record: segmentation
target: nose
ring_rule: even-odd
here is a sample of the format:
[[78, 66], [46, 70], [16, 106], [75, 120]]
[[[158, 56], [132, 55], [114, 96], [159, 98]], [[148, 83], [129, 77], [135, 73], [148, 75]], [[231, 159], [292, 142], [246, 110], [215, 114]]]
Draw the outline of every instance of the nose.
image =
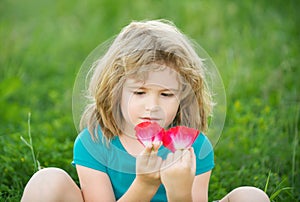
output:
[[150, 94], [146, 97], [145, 102], [145, 108], [147, 111], [151, 111], [151, 112], [159, 110], [160, 106], [159, 108], [159, 98], [158, 96], [153, 94]]

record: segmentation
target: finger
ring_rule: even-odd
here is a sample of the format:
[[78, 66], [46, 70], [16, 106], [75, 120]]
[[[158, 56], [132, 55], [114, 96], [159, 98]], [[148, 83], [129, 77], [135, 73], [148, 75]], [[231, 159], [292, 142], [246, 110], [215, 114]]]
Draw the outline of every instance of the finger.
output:
[[145, 156], [149, 156], [151, 153], [153, 146], [151, 145], [149, 145], [145, 147], [144, 150], [139, 154]]
[[138, 155], [136, 159], [137, 163], [138, 164], [143, 165], [147, 165], [149, 156], [150, 154], [148, 153], [152, 150], [150, 148], [146, 147], [145, 147], [143, 151]]
[[173, 159], [174, 153], [170, 153], [166, 156], [168, 157], [164, 160], [164, 168], [165, 168], [171, 165], [173, 161]]
[[195, 174], [196, 171], [196, 156], [194, 152], [194, 148], [192, 146], [190, 149], [191, 153], [192, 165], [192, 169]]
[[194, 152], [192, 148], [191, 148], [184, 150], [184, 153], [182, 157], [182, 161], [188, 163], [186, 164], [193, 165], [194, 163], [195, 157]]
[[160, 157], [157, 155], [157, 151], [150, 150], [152, 151], [151, 152], [148, 157], [149, 165], [150, 163], [153, 164], [153, 162], [157, 162], [155, 161]]
[[146, 146], [142, 152], [138, 155], [137, 160], [142, 164], [147, 165], [149, 160], [149, 156], [151, 155], [152, 147], [153, 146]]
[[151, 167], [153, 168], [153, 172], [158, 172], [160, 169], [162, 165], [162, 158], [158, 156], [157, 156], [151, 160]]
[[152, 147], [154, 152], [158, 152], [158, 150], [162, 144], [161, 142], [153, 142], [152, 146], [153, 145], [153, 147]]
[[174, 154], [174, 156], [173, 160], [175, 164], [175, 160], [177, 163], [177, 161], [181, 162], [181, 159], [183, 154], [183, 150], [176, 150]]
[[157, 157], [156, 165], [157, 167], [161, 167], [162, 163], [163, 162], [161, 157]]
[[160, 169], [161, 161], [160, 161], [158, 156], [155, 156], [153, 155], [149, 157], [147, 162], [147, 166], [146, 164], [149, 173], [154, 173], [159, 171]]
[[164, 167], [162, 168], [166, 169], [168, 169], [175, 163], [173, 161], [174, 157], [174, 153], [170, 152], [172, 153], [169, 153], [167, 157], [164, 161]]
[[194, 148], [192, 147], [191, 147], [187, 150], [189, 150], [192, 158], [195, 158]]
[[165, 161], [162, 160], [160, 170], [160, 172], [163, 172], [164, 168], [165, 169], [167, 161], [166, 160], [168, 159], [163, 160]]

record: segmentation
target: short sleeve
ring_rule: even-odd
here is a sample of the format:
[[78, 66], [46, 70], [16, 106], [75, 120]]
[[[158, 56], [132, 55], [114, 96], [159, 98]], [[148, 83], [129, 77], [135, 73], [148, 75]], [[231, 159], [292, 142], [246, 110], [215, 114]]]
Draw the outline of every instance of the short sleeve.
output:
[[198, 175], [204, 173], [213, 169], [215, 164], [214, 163], [214, 153], [213, 148], [209, 140], [204, 134], [200, 133], [196, 140], [192, 146], [193, 146], [196, 158], [196, 175]]
[[106, 154], [104, 153], [103, 153], [104, 149], [102, 148], [106, 146], [100, 141], [96, 141], [92, 140], [91, 136], [87, 129], [84, 129], [77, 137], [74, 143], [73, 154], [73, 158], [72, 165], [79, 165], [94, 169], [99, 171], [106, 172], [107, 172], [106, 166], [104, 166], [105, 164], [105, 158]]

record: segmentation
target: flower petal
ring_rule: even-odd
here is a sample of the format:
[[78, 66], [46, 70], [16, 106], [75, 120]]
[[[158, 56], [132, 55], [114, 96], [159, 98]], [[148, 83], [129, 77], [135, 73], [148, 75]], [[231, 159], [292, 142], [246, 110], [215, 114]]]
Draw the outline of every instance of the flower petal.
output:
[[185, 149], [189, 147], [193, 144], [199, 133], [199, 131], [193, 128], [189, 128], [184, 126], [179, 126], [171, 128], [165, 132], [162, 141], [163, 141], [163, 145], [169, 149], [173, 152], [180, 149]]
[[137, 138], [144, 146], [148, 146], [152, 145], [153, 142], [161, 142], [164, 132], [164, 130], [158, 123], [154, 122], [143, 122], [139, 124], [135, 127], [135, 129]]

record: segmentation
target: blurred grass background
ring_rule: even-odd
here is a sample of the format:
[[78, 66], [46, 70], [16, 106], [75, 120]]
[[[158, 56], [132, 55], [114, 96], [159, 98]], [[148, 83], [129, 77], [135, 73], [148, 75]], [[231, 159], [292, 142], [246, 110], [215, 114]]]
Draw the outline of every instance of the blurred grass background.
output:
[[215, 149], [216, 166], [211, 177], [209, 196], [210, 201], [221, 197], [236, 187], [246, 185], [256, 186], [266, 191], [273, 201], [300, 201], [300, 176], [299, 172], [300, 160], [299, 144], [300, 80], [299, 56], [300, 50], [300, 9], [299, 2], [295, 0], [282, 1], [278, 0], [247, 1], [231, 0], [218, 1], [190, 0], [183, 1], [167, 0], [146, 0], [142, 1], [124, 0], [94, 0], [88, 1], [50, 0], [2, 0], [0, 4], [0, 149], [0, 201], [19, 201], [25, 185], [35, 170], [30, 148], [19, 138], [22, 136], [29, 141], [28, 132], [28, 114], [31, 113], [30, 124], [32, 141], [36, 156], [42, 167], [53, 166], [63, 168], [78, 182], [75, 170], [71, 165], [73, 142], [77, 134], [73, 124], [71, 107], [72, 99], [72, 89], [76, 74], [87, 55], [99, 44], [119, 32], [121, 28], [133, 20], [155, 19], [162, 18], [171, 20], [186, 34], [197, 41], [211, 56], [219, 69], [225, 85], [228, 105], [226, 123], [221, 137]]

